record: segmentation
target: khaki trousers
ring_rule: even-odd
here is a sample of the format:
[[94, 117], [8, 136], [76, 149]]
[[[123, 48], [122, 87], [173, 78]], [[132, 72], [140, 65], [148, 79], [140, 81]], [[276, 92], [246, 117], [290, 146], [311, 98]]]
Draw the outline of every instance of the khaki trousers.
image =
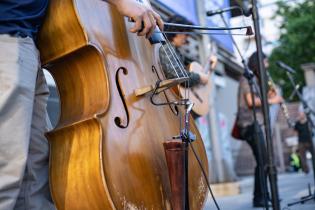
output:
[[49, 146], [44, 134], [49, 128], [48, 117], [46, 109], [46, 105], [49, 93], [43, 72], [40, 68], [39, 55], [32, 38], [21, 38], [11, 37], [7, 35], [0, 35], [0, 210], [9, 210], [13, 209], [24, 210], [47, 210], [54, 209], [50, 195], [48, 181], [48, 158]]

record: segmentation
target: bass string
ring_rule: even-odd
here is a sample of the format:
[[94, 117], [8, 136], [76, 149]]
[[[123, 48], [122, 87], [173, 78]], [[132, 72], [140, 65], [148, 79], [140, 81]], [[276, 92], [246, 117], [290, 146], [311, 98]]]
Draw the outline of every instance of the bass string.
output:
[[185, 75], [188, 79], [184, 84], [185, 88], [184, 95], [184, 99], [189, 99], [190, 97], [188, 89], [190, 81], [189, 76], [182, 63], [180, 59], [179, 59], [177, 54], [171, 44], [166, 35], [167, 34], [163, 34], [167, 44], [167, 46], [169, 49], [173, 57], [176, 59], [177, 63], [178, 64], [183, 75]]
[[[168, 59], [168, 60], [171, 65], [173, 69], [173, 70], [177, 76], [177, 78], [186, 77], [188, 77], [188, 75], [182, 64], [177, 56], [177, 55], [170, 43], [166, 36], [164, 34], [164, 37], [166, 41], [166, 48], [168, 49], [165, 49], [164, 45], [160, 40], [160, 42], [162, 49], [166, 55]], [[179, 70], [181, 74], [181, 77], [178, 72]], [[185, 95], [185, 98], [187, 98], [187, 95]], [[185, 85], [187, 84], [185, 81]]]
[[[182, 63], [171, 44], [170, 43], [165, 34], [164, 35], [166, 42], [166, 44], [171, 53], [171, 56], [174, 57], [181, 70], [182, 74], [186, 76], [188, 79], [184, 84], [185, 87], [184, 96], [183, 96], [185, 104], [185, 107], [188, 107], [189, 100], [190, 96], [189, 82], [190, 78]], [[189, 113], [187, 113], [186, 111], [183, 113], [181, 112], [179, 120], [180, 128], [180, 134], [182, 131], [182, 120], [184, 120], [184, 129], [186, 134], [187, 134], [188, 130], [186, 126], [189, 125]]]
[[[160, 42], [162, 45], [164, 52], [168, 57], [170, 62], [172, 63], [173, 62], [171, 58], [173, 58], [174, 61], [176, 65], [171, 65], [173, 66], [173, 70], [178, 74], [176, 66], [179, 70], [182, 76], [179, 77], [186, 77], [188, 76], [180, 61], [176, 55], [173, 48], [170, 43], [165, 34], [163, 34], [165, 39], [167, 51], [165, 48], [161, 41]], [[168, 49], [169, 52], [167, 52]]]
[[[177, 78], [180, 78], [178, 71], [180, 71], [181, 75], [185, 77], [189, 77], [183, 65], [177, 55], [170, 42], [167, 38], [165, 34], [162, 33], [164, 37], [165, 41], [165, 47], [164, 45], [160, 40], [160, 42], [162, 49], [166, 55], [171, 65], [177, 76]], [[183, 123], [182, 120], [186, 118], [182, 116], [182, 112], [179, 112], [179, 133], [181, 133], [183, 125], [181, 124]], [[185, 82], [185, 86], [186, 86], [184, 94], [184, 100], [188, 98], [189, 98], [189, 94], [187, 94], [187, 90], [189, 80]]]
[[[171, 64], [172, 68], [175, 73], [177, 77], [177, 78], [181, 78], [180, 77], [176, 69], [175, 65], [172, 60], [169, 54], [166, 50], [162, 42], [160, 40], [161, 47], [163, 51], [168, 59], [169, 63]], [[165, 78], [165, 76], [164, 71], [162, 71], [164, 75]]]

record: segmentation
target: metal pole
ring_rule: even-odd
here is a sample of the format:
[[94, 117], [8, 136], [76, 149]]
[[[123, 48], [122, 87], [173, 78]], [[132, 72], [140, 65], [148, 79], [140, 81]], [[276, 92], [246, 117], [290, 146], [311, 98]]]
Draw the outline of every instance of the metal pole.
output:
[[259, 17], [257, 5], [257, 0], [252, 0], [252, 15], [254, 24], [255, 32], [255, 38], [256, 42], [259, 65], [260, 85], [261, 91], [263, 110], [266, 139], [268, 158], [268, 163], [267, 167], [269, 174], [269, 178], [271, 190], [272, 200], [272, 205], [274, 210], [280, 210], [280, 206], [278, 194], [277, 178], [277, 174], [276, 167], [274, 163], [274, 157], [273, 153], [272, 140], [270, 124], [269, 110], [267, 94], [267, 86], [268, 88], [267, 80], [268, 82], [266, 71], [263, 64], [263, 60], [262, 47], [260, 29], [259, 21]]

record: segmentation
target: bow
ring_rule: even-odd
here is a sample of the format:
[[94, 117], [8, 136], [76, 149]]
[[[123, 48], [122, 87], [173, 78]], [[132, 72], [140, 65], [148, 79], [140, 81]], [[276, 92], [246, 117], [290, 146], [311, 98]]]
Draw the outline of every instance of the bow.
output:
[[[166, 33], [170, 33], [185, 32], [189, 32], [192, 30], [197, 30], [214, 31], [229, 31], [246, 29], [246, 33], [245, 34], [246, 36], [250, 36], [253, 35], [253, 31], [251, 27], [251, 26], [230, 27], [210, 27], [195, 25], [189, 25], [173, 23], [165, 22], [164, 25], [167, 26], [180, 29], [177, 31], [173, 31], [165, 30], [160, 32]], [[196, 33], [198, 33], [197, 31]], [[211, 34], [210, 32], [209, 34]]]

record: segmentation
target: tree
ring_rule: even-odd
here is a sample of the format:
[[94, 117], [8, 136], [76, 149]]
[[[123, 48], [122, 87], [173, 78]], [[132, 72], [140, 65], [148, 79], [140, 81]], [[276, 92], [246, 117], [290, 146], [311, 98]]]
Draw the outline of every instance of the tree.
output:
[[283, 18], [283, 22], [281, 26], [281, 33], [278, 47], [273, 50], [270, 57], [270, 73], [274, 80], [279, 81], [284, 94], [284, 98], [286, 98], [293, 92], [293, 88], [287, 77], [285, 72], [280, 70], [275, 64], [276, 61], [280, 60], [297, 70], [296, 74], [294, 76], [297, 82], [297, 83], [304, 84], [304, 74], [300, 66], [305, 63], [315, 62], [315, 0], [306, 0], [302, 3], [298, 3], [293, 6], [291, 6], [282, 2], [278, 3], [279, 8], [277, 14]]

